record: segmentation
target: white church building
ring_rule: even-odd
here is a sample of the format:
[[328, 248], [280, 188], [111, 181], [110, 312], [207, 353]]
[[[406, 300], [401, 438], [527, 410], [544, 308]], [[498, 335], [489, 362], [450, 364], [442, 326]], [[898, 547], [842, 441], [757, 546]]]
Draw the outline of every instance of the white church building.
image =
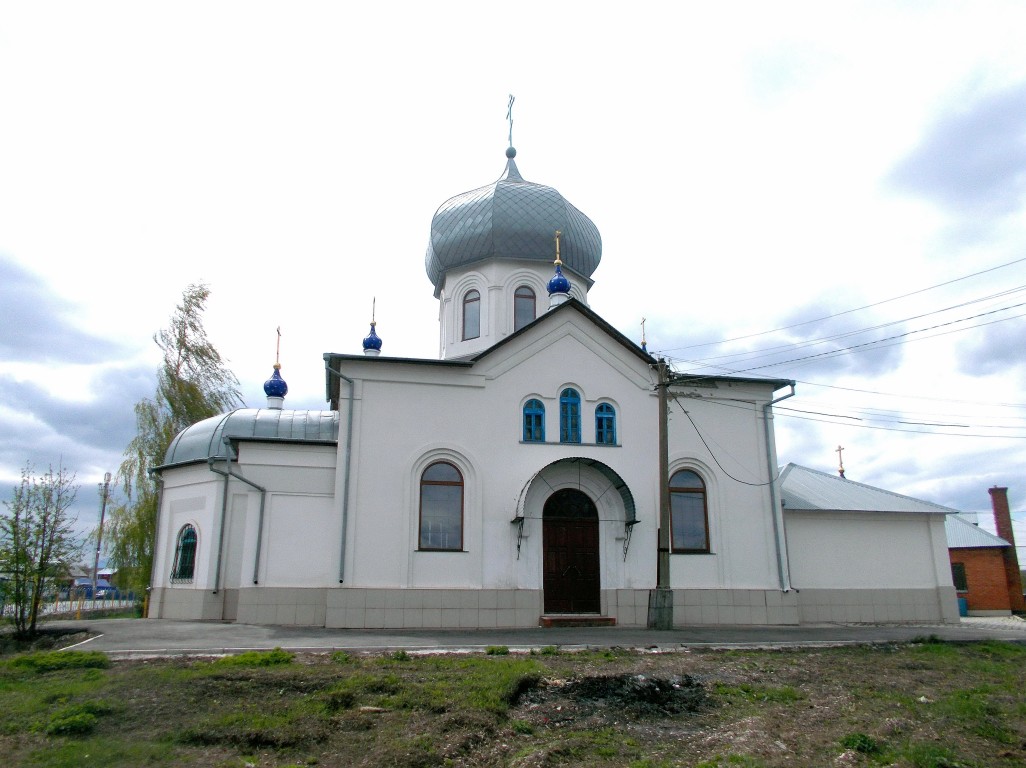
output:
[[[660, 543], [660, 410], [658, 361], [591, 310], [587, 296], [602, 255], [596, 226], [553, 188], [522, 179], [511, 146], [499, 181], [446, 200], [433, 216], [425, 266], [439, 303], [440, 359], [388, 357], [372, 323], [361, 354], [323, 354], [328, 410], [299, 411], [283, 408], [287, 389], [277, 366], [265, 386], [267, 408], [241, 409], [199, 422], [176, 436], [158, 473], [161, 485], [150, 617], [359, 628], [527, 627], [566, 619], [645, 627], [657, 579]], [[668, 386], [666, 472], [671, 524], [665, 547], [674, 626], [792, 624], [826, 621], [958, 621], [945, 541], [943, 508], [848, 510], [813, 504], [790, 510], [784, 502], [775, 452], [772, 405], [794, 393], [794, 381], [674, 374]]]

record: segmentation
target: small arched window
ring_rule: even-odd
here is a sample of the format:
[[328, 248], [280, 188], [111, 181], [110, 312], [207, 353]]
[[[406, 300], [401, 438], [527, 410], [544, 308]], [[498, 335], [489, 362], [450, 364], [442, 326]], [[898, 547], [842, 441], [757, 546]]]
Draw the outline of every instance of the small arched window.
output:
[[596, 407], [596, 444], [616, 445], [616, 439], [615, 410], [611, 404], [603, 403]]
[[700, 476], [691, 470], [680, 470], [671, 476], [670, 483], [671, 529], [672, 533], [672, 551], [676, 553], [706, 553], [710, 551], [705, 484]]
[[186, 525], [179, 532], [176, 545], [174, 561], [171, 573], [171, 583], [186, 583], [193, 581], [198, 537], [195, 528], [190, 525]]
[[480, 321], [481, 301], [480, 293], [476, 290], [470, 290], [464, 295], [463, 304], [463, 340], [468, 340], [480, 337]]
[[514, 296], [514, 332], [519, 330], [534, 320], [536, 316], [536, 296], [534, 290], [527, 286], [521, 286], [516, 289]]
[[420, 488], [420, 519], [419, 550], [438, 550], [461, 551], [463, 547], [463, 478], [458, 469], [450, 463], [442, 461], [431, 464], [422, 473]]
[[544, 405], [539, 399], [531, 399], [523, 406], [523, 442], [545, 442], [544, 422], [545, 410]]
[[581, 443], [581, 399], [579, 393], [571, 388], [566, 388], [560, 394], [560, 443]]

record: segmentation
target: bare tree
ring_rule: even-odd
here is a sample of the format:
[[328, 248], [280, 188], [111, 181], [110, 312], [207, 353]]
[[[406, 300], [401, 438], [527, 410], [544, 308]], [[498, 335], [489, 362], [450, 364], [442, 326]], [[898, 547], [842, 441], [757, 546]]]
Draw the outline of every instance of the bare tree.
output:
[[20, 637], [35, 635], [40, 605], [46, 587], [53, 583], [61, 568], [80, 557], [82, 546], [72, 530], [75, 520], [69, 513], [78, 492], [74, 474], [69, 474], [63, 466], [50, 467], [44, 475], [37, 477], [28, 465], [22, 471], [21, 483], [15, 487], [11, 499], [3, 503], [7, 511], [0, 515], [0, 570], [7, 578], [7, 596], [14, 609], [15, 630]]

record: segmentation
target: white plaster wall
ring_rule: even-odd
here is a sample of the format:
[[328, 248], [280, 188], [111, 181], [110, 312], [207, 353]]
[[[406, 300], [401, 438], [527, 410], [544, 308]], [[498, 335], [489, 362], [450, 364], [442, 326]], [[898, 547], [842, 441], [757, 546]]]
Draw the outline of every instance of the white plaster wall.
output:
[[[642, 523], [636, 526], [627, 565], [623, 565], [623, 508], [619, 496], [597, 499], [602, 517], [603, 588], [647, 587], [654, 579], [654, 544], [654, 501], [651, 475], [657, 454], [654, 437], [656, 399], [651, 395], [652, 375], [642, 360], [618, 345], [594, 341], [595, 328], [577, 313], [566, 312], [561, 319], [525, 335], [475, 364], [474, 369], [348, 361], [344, 373], [357, 379], [347, 584], [363, 587], [538, 589], [541, 581], [541, 497], [532, 498], [519, 561], [516, 557], [516, 528], [511, 524], [522, 489], [538, 471], [568, 455], [594, 458], [607, 464], [625, 480], [633, 493]], [[419, 478], [424, 466], [437, 459], [450, 460], [463, 471], [465, 486], [464, 551], [459, 553], [417, 552]], [[558, 399], [561, 388], [573, 385], [582, 395], [583, 444], [568, 446], [558, 444]], [[522, 444], [522, 403], [529, 396], [539, 397], [546, 405], [546, 444]], [[594, 445], [594, 408], [600, 400], [616, 406], [619, 446]], [[609, 482], [594, 480], [598, 494], [608, 491]]]
[[[154, 586], [165, 586], [177, 589], [207, 589], [213, 581], [213, 556], [216, 551], [219, 494], [215, 476], [203, 464], [188, 466], [165, 475], [158, 526], [158, 538], [154, 553]], [[173, 566], [178, 533], [187, 524], [193, 525], [197, 531], [196, 565], [192, 583], [170, 585], [170, 573]]]
[[669, 401], [669, 475], [681, 469], [691, 469], [700, 475], [706, 483], [710, 544], [710, 554], [671, 554], [671, 586], [675, 589], [771, 589], [779, 586], [779, 579], [765, 442], [765, 423], [762, 405], [772, 397], [771, 385], [720, 381], [686, 389]]
[[[536, 293], [536, 316], [541, 316], [549, 308], [548, 281], [554, 274], [553, 263], [493, 259], [464, 268], [447, 272], [440, 290], [440, 348], [442, 358], [449, 359], [483, 351], [513, 332], [513, 295], [519, 285], [529, 285]], [[462, 304], [464, 295], [473, 288], [481, 293], [481, 327], [479, 338], [463, 341], [462, 336]], [[563, 269], [571, 282], [571, 296], [587, 305], [587, 293], [592, 282]]]
[[945, 582], [938, 576], [935, 526], [939, 520], [943, 537], [943, 516], [890, 513], [837, 513], [784, 510], [792, 583], [796, 588], [835, 589], [841, 588], [912, 589], [950, 586], [950, 568]]

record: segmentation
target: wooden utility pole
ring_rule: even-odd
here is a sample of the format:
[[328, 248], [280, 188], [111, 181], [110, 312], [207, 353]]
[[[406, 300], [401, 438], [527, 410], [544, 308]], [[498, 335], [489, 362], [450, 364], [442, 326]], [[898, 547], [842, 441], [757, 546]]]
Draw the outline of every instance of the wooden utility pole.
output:
[[670, 551], [671, 519], [668, 481], [668, 393], [669, 377], [665, 360], [661, 357], [658, 362], [658, 428], [659, 526], [658, 531], [656, 588], [650, 592], [648, 623], [649, 628], [670, 630], [673, 626], [673, 597], [670, 585]]

